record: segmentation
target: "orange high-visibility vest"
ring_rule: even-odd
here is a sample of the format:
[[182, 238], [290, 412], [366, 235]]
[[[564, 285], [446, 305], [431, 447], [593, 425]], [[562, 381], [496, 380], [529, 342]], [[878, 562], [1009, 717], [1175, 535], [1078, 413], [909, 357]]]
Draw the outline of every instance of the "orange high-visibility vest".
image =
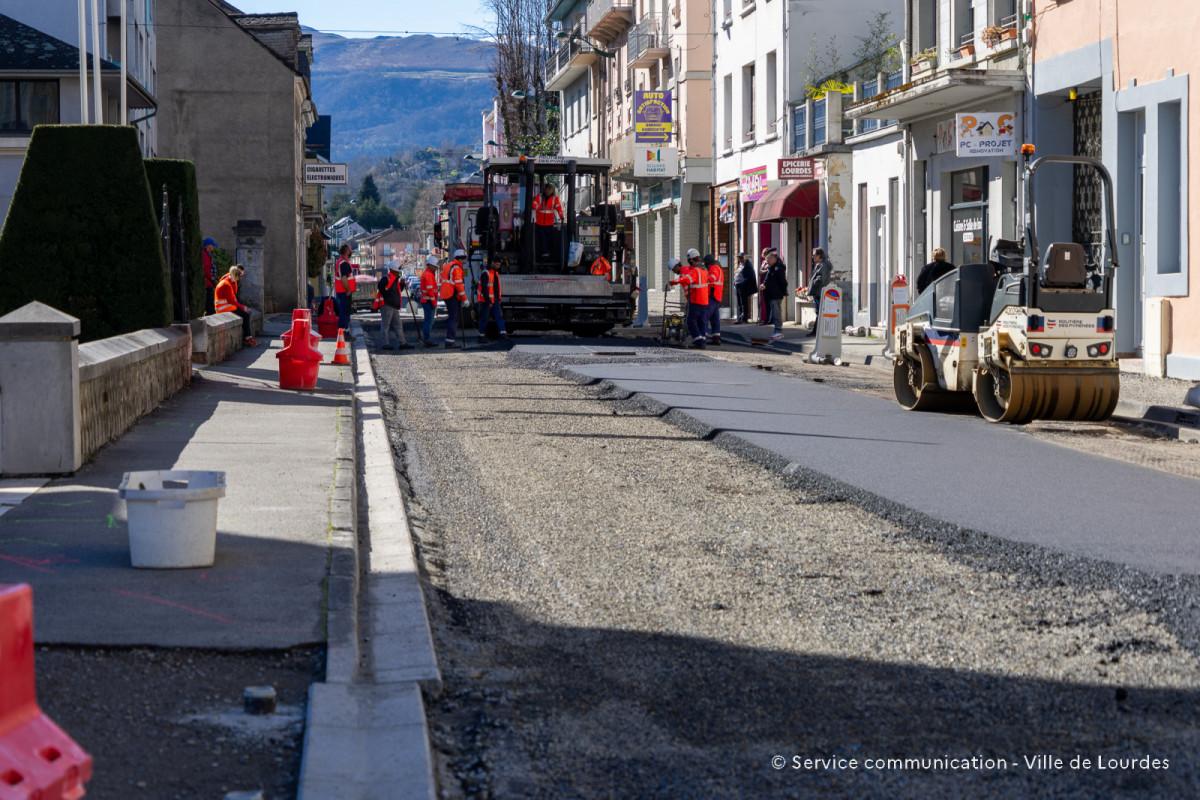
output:
[[237, 299], [238, 283], [227, 273], [218, 283], [215, 290], [214, 305], [216, 313], [232, 312], [241, 307]]
[[466, 295], [461, 264], [456, 259], [446, 263], [442, 268], [440, 291], [440, 297], [444, 300], [456, 297], [460, 300], [466, 300]]
[[431, 265], [427, 265], [426, 269], [422, 273], [420, 279], [420, 302], [425, 303], [436, 304], [439, 296], [439, 289], [437, 275], [435, 270]]
[[535, 213], [535, 224], [543, 226], [552, 226], [555, 221], [555, 215], [565, 218], [561, 203], [556, 195], [546, 198], [540, 194], [533, 199], [532, 209]]
[[700, 267], [689, 266], [684, 268], [679, 277], [679, 282], [687, 287], [689, 303], [706, 306], [709, 300], [708, 277], [707, 269]]
[[610, 262], [602, 256], [599, 256], [593, 263], [591, 269], [591, 274], [597, 276], [610, 276], [612, 268]]
[[501, 291], [499, 274], [497, 270], [489, 268], [484, 270], [480, 277], [480, 281], [477, 287], [477, 301], [481, 303], [493, 303], [501, 301]]
[[356, 289], [356, 279], [352, 274], [343, 279], [342, 274], [342, 265], [349, 267], [348, 259], [339, 257], [335, 263], [335, 293], [353, 293]]
[[720, 303], [723, 297], [724, 279], [724, 273], [722, 268], [719, 264], [715, 264], [708, 267], [708, 279], [710, 294], [710, 299]]

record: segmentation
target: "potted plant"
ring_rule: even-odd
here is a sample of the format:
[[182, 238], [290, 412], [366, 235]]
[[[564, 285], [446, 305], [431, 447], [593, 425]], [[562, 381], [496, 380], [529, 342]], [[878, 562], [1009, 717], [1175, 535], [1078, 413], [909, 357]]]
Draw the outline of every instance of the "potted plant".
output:
[[998, 25], [991, 25], [982, 31], [982, 36], [983, 40], [988, 47], [994, 47], [1002, 41], [1016, 38], [1017, 30], [1015, 27], [1002, 27]]
[[919, 75], [931, 70], [936, 67], [937, 61], [937, 51], [935, 47], [931, 47], [914, 54], [910, 60], [913, 75]]

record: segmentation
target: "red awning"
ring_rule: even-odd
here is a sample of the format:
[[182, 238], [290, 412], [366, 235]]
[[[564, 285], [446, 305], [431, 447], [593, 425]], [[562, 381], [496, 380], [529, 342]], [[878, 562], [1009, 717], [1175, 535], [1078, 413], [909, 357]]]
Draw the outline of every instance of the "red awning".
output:
[[751, 223], [776, 221], [795, 218], [813, 218], [819, 215], [819, 181], [807, 181], [802, 183], [794, 183], [771, 190], [756, 201], [750, 219]]

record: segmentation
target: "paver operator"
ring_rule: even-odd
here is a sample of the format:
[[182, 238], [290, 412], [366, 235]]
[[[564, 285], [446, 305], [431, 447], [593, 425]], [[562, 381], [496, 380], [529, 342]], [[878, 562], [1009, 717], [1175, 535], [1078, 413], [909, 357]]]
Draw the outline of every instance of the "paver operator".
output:
[[555, 194], [554, 188], [551, 184], [547, 183], [542, 186], [542, 192], [533, 200], [532, 207], [535, 219], [536, 242], [539, 257], [549, 256], [552, 247], [554, 227], [556, 219], [565, 220], [565, 216], [560, 200]]

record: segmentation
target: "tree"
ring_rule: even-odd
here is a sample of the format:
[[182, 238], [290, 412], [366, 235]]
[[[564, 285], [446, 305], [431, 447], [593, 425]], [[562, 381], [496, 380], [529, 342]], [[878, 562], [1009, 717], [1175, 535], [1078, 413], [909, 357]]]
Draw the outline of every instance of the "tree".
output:
[[327, 216], [334, 221], [346, 216], [352, 216], [354, 209], [354, 202], [352, 196], [346, 192], [340, 192], [333, 195], [328, 202]]
[[856, 80], [874, 80], [878, 72], [890, 72], [900, 68], [901, 58], [898, 35], [891, 30], [891, 15], [887, 12], [880, 12], [868, 23], [865, 35], [857, 37], [859, 44], [852, 56], [853, 62], [847, 64], [841, 55], [835, 37], [831, 36], [821, 46], [817, 34], [813, 34], [811, 46], [801, 68], [801, 74], [805, 88], [805, 96], [810, 99], [819, 99], [832, 90], [847, 94], [853, 93], [852, 82]]
[[390, 207], [382, 203], [371, 200], [364, 200], [355, 205], [353, 214], [355, 221], [368, 230], [381, 229], [389, 227], [399, 227], [399, 220], [395, 211]]
[[363, 179], [358, 196], [359, 203], [363, 203], [369, 201], [380, 203], [382, 199], [372, 176], [368, 173]]

